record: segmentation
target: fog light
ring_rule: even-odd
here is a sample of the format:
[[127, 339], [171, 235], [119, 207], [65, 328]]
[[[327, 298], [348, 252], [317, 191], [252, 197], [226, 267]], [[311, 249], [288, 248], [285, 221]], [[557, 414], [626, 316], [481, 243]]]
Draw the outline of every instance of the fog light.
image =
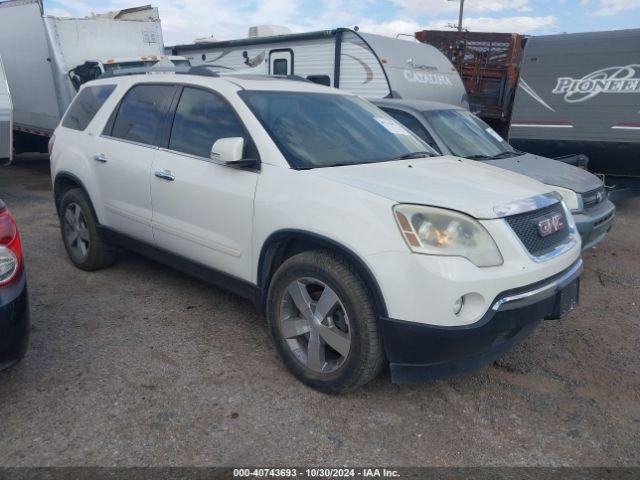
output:
[[464, 296], [463, 296], [461, 297], [460, 297], [454, 302], [453, 307], [453, 311], [455, 315], [459, 315], [461, 312], [463, 308], [464, 304]]

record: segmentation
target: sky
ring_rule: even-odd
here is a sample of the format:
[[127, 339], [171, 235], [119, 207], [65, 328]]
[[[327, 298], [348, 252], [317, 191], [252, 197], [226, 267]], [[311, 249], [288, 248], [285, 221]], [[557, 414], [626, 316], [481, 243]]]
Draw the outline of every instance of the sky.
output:
[[[299, 32], [358, 26], [362, 31], [387, 35], [410, 34], [423, 29], [450, 29], [452, 24], [457, 24], [459, 0], [50, 0], [44, 0], [45, 13], [57, 16], [83, 16], [150, 3], [160, 9], [165, 44], [190, 43], [196, 38], [212, 36], [219, 40], [245, 38], [250, 26], [268, 24], [288, 26], [293, 32]], [[636, 28], [640, 28], [640, 0], [466, 0], [463, 26], [470, 30], [542, 34]]]

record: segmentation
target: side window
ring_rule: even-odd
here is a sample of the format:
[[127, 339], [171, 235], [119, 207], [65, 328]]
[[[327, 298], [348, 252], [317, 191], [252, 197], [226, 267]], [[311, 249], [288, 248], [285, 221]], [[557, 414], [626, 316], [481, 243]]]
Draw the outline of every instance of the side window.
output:
[[169, 144], [169, 149], [202, 157], [209, 158], [212, 146], [217, 139], [230, 137], [242, 137], [248, 140], [244, 130], [235, 112], [219, 95], [200, 89], [185, 87], [179, 100], [174, 119]]
[[281, 58], [282, 59], [278, 59], [274, 60], [273, 65], [273, 70], [272, 74], [275, 75], [287, 75], [288, 69], [287, 59]]
[[150, 145], [157, 145], [156, 139], [166, 104], [174, 88], [174, 85], [137, 85], [130, 90], [123, 99], [114, 120], [111, 136], [127, 140]]
[[116, 87], [115, 85], [99, 85], [85, 88], [76, 96], [68, 110], [62, 122], [62, 126], [68, 128], [81, 131], [85, 130], [88, 125]]
[[403, 125], [410, 130], [430, 146], [440, 153], [442, 153], [434, 140], [427, 130], [426, 130], [414, 116], [405, 112], [392, 109], [383, 108], [384, 111], [393, 117]]

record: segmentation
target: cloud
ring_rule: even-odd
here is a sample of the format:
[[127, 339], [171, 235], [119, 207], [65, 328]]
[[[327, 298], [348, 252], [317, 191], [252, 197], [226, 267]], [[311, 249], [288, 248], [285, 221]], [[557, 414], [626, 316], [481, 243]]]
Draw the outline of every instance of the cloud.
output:
[[[471, 31], [499, 32], [531, 34], [534, 33], [543, 33], [557, 30], [557, 18], [554, 16], [517, 16], [513, 17], [494, 18], [490, 17], [466, 17], [464, 20], [464, 27]], [[453, 24], [457, 24], [457, 19], [450, 19], [431, 22], [425, 29], [446, 29]]]
[[72, 16], [70, 12], [64, 9], [58, 8], [52, 8], [47, 10], [47, 14], [50, 15], [57, 17], [70, 17]]
[[[432, 16], [440, 15], [440, 14], [457, 12], [459, 9], [459, 5], [458, 1], [437, 0], [394, 0], [394, 3], [403, 9], [413, 14], [422, 14]], [[472, 13], [484, 13], [511, 10], [522, 12], [531, 11], [531, 7], [528, 0], [466, 0], [464, 6], [465, 12]]]
[[596, 9], [590, 12], [591, 15], [598, 16], [613, 16], [625, 11], [636, 9], [640, 8], [640, 0], [598, 0], [592, 1], [586, 0], [582, 0], [582, 5], [593, 5]]
[[[246, 36], [250, 26], [267, 24], [284, 25], [295, 31], [308, 31], [355, 25], [362, 19], [367, 17], [366, 13], [380, 8], [380, 0], [327, 0], [308, 2], [296, 0], [153, 0], [148, 2], [159, 8], [165, 44], [189, 43], [198, 37], [212, 36], [221, 40], [242, 38]], [[108, 0], [100, 2], [96, 0], [52, 0], [45, 3], [46, 13], [51, 14], [64, 10], [68, 15], [82, 17], [92, 13], [123, 9], [131, 6], [131, 0]]]
[[412, 35], [417, 31], [424, 29], [425, 27], [414, 21], [400, 20], [396, 20], [378, 23], [370, 20], [366, 20], [358, 24], [360, 31], [393, 37], [395, 37], [412, 40], [405, 35]]
[[[464, 19], [464, 26], [471, 31], [500, 32], [514, 32], [527, 34], [536, 33], [545, 33], [557, 30], [557, 18], [553, 16], [517, 16], [515, 17], [496, 18], [488, 17], [469, 17]], [[375, 33], [388, 36], [395, 37], [399, 34], [412, 34], [423, 29], [450, 30], [453, 25], [457, 25], [457, 18], [432, 21], [426, 24], [421, 24], [415, 21], [407, 20], [395, 20], [386, 22], [364, 21], [358, 24], [363, 32]], [[411, 39], [403, 35], [397, 38]]]
[[[250, 26], [262, 24], [286, 25], [295, 32], [300, 32], [358, 25], [362, 31], [377, 33], [393, 37], [399, 34], [409, 34], [425, 28], [447, 28], [448, 24], [457, 24], [458, 2], [443, 0], [319, 0], [312, 1], [290, 0], [153, 0], [149, 2], [158, 7], [162, 21], [165, 45], [193, 42], [195, 38], [213, 36], [220, 40], [244, 38]], [[531, 9], [530, 0], [466, 0], [464, 26], [471, 30], [518, 32], [527, 33], [557, 31], [555, 16], [527, 16], [523, 14]], [[64, 16], [85, 16], [94, 13], [131, 7], [132, 0], [50, 0], [45, 2], [46, 13]], [[640, 0], [590, 0], [592, 4], [615, 3], [638, 4]]]

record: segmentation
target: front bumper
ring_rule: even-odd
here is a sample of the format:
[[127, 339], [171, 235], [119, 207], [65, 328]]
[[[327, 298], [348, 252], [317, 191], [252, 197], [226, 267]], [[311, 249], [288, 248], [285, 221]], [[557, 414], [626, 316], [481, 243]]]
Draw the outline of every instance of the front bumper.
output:
[[386, 318], [381, 319], [380, 325], [387, 358], [390, 364], [392, 379], [395, 383], [412, 383], [433, 380], [473, 370], [496, 360], [530, 335], [542, 320], [559, 318], [576, 306], [579, 293], [579, 279], [582, 269], [582, 260], [580, 259], [569, 268], [550, 278], [525, 287], [507, 291], [497, 296], [483, 318], [474, 324], [457, 327], [444, 327]]
[[30, 331], [30, 321], [26, 280], [24, 269], [18, 281], [8, 286], [0, 288], [0, 370], [6, 369], [18, 362], [24, 355], [27, 348]]
[[582, 246], [583, 250], [591, 248], [601, 241], [610, 230], [611, 230], [615, 215], [615, 206], [610, 200], [606, 199], [597, 205], [586, 210], [582, 213], [573, 214], [577, 229], [581, 236], [582, 240]]

